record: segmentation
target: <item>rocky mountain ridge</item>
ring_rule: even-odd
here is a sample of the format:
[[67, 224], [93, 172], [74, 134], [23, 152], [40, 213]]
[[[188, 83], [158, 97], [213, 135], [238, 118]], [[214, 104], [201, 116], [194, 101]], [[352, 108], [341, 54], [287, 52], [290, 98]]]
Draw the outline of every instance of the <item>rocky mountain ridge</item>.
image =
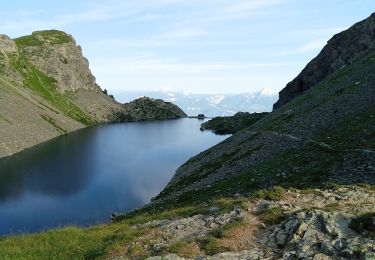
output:
[[364, 53], [375, 48], [375, 12], [368, 18], [355, 24], [348, 29], [342, 32], [337, 34], [330, 39], [327, 44], [322, 50], [317, 57], [310, 61], [307, 65], [296, 78], [286, 85], [286, 87], [279, 92], [279, 100], [274, 104], [273, 108], [276, 109], [290, 101], [294, 98], [300, 95], [312, 87], [316, 86], [318, 83], [333, 73], [349, 65]]

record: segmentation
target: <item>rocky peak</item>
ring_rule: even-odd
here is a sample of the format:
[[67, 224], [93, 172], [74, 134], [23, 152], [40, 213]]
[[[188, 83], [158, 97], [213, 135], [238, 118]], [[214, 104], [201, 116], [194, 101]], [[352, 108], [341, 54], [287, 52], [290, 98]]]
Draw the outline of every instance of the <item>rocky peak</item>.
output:
[[48, 45], [53, 45], [67, 43], [71, 43], [75, 44], [75, 40], [74, 39], [71, 35], [66, 33], [62, 31], [54, 30], [44, 30], [42, 31], [35, 31], [30, 35], [20, 37], [15, 39], [15, 42], [16, 40], [18, 46], [23, 47], [37, 46]]
[[70, 35], [60, 31], [54, 30], [50, 30], [46, 31], [41, 31], [33, 32], [31, 35], [22, 37], [15, 39], [15, 42], [23, 54], [27, 59], [30, 62], [42, 72], [50, 77], [56, 78], [56, 83], [58, 90], [62, 92], [66, 91], [87, 90], [96, 92], [100, 92], [100, 88], [95, 84], [96, 80], [90, 71], [88, 61], [83, 55], [81, 47], [77, 45], [73, 37]]
[[131, 121], [149, 121], [158, 120], [173, 119], [182, 118], [187, 116], [179, 107], [169, 102], [166, 102], [160, 99], [154, 99], [147, 97], [141, 97], [131, 102], [123, 104], [120, 112], [116, 112], [114, 116], [114, 121], [126, 122]]
[[9, 53], [13, 53], [17, 51], [17, 47], [15, 43], [11, 38], [6, 35], [0, 34], [0, 52]]
[[375, 12], [368, 18], [355, 24], [348, 29], [332, 37], [316, 58], [311, 61], [294, 80], [288, 83], [285, 88], [280, 91], [279, 96], [279, 100], [274, 104], [273, 108], [276, 109], [317, 84], [329, 75], [355, 60], [366, 51], [375, 48]]

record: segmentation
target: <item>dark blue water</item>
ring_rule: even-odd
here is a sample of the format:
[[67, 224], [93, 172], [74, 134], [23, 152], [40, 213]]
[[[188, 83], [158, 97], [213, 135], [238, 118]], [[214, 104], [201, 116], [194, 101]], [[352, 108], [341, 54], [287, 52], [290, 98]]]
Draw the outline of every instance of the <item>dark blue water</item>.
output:
[[98, 125], [59, 137], [13, 156], [0, 160], [0, 234], [10, 234], [24, 232], [34, 232], [57, 226], [72, 225], [85, 225], [106, 222], [112, 212], [126, 212], [149, 202], [151, 198], [159, 193], [172, 177], [176, 169], [189, 158], [226, 138], [207, 132], [200, 132], [199, 127], [202, 122], [196, 119], [181, 119], [161, 122]]

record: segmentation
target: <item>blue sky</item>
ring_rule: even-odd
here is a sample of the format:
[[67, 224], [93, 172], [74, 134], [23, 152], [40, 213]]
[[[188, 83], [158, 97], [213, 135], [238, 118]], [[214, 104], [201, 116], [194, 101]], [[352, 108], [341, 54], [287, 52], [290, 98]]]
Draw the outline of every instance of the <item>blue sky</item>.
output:
[[375, 0], [133, 0], [111, 0], [35, 1], [2, 1], [0, 12], [0, 32], [13, 37], [29, 34], [34, 30], [53, 29], [63, 30], [73, 35], [90, 62], [90, 67], [99, 84], [113, 93], [129, 90], [176, 90], [197, 93], [230, 93], [251, 92], [266, 88], [279, 91], [302, 70], [309, 60], [316, 56], [329, 38], [356, 22], [366, 18], [375, 10]]

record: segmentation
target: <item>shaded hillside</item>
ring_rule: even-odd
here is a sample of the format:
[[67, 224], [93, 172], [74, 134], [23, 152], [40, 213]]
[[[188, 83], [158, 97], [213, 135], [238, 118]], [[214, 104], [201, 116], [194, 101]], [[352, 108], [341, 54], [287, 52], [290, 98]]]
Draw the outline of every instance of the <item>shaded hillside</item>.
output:
[[375, 183], [375, 135], [375, 50], [371, 49], [356, 55], [357, 59], [333, 73], [312, 88], [271, 113], [251, 126], [236, 134], [212, 148], [192, 158], [178, 169], [174, 177], [162, 193], [156, 198], [155, 203], [164, 201], [175, 200], [183, 202], [201, 200], [214, 196], [237, 193], [251, 193], [257, 190], [275, 185], [283, 185], [289, 187], [319, 187], [329, 182], [342, 183], [357, 183], [362, 182]]
[[282, 90], [279, 92], [279, 99], [273, 106], [275, 109], [281, 106], [307, 90], [315, 86], [329, 75], [351, 63], [364, 53], [375, 48], [375, 13], [368, 18], [355, 24], [348, 29], [334, 36], [321, 51], [318, 56], [308, 63], [301, 73]]
[[239, 112], [232, 116], [220, 117], [216, 117], [202, 124], [201, 125], [201, 130], [212, 130], [216, 134], [224, 135], [227, 134], [233, 134], [253, 124], [268, 114], [267, 112], [261, 113], [255, 113]]

